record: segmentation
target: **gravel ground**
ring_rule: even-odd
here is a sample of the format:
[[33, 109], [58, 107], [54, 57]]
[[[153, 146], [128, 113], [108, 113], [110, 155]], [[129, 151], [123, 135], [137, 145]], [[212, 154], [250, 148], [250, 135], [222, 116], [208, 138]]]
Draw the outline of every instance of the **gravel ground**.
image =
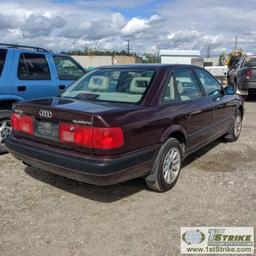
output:
[[246, 112], [242, 134], [239, 141], [233, 144], [220, 141], [215, 142], [190, 157], [186, 162], [176, 186], [170, 191], [162, 194], [148, 190], [142, 179], [135, 180], [109, 187], [100, 187], [77, 182], [32, 168], [28, 167], [17, 161], [9, 154], [0, 157], [0, 255], [8, 256], [13, 255], [25, 256], [48, 255], [105, 255], [145, 255], [149, 256], [174, 255], [180, 255], [180, 226], [256, 226], [256, 189], [255, 185], [256, 177], [256, 102], [246, 102]]

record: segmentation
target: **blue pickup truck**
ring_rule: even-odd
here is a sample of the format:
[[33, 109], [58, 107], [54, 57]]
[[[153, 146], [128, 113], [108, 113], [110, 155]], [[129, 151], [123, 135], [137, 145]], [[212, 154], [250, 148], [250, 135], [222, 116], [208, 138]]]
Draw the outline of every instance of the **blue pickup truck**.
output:
[[11, 131], [10, 120], [10, 115], [12, 104], [18, 101], [55, 96], [56, 96], [68, 86], [76, 80], [83, 76], [85, 72], [84, 68], [72, 58], [70, 56], [63, 54], [57, 54], [42, 48], [21, 45], [1, 44], [0, 42], [0, 153], [6, 152], [4, 141]]

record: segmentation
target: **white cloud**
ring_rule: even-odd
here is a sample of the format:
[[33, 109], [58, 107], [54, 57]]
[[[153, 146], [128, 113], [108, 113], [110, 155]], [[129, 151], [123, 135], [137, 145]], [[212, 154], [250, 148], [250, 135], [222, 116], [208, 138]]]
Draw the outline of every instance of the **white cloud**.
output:
[[[144, 0], [123, 0], [117, 1], [111, 0], [107, 1], [101, 0], [96, 1], [92, 0], [82, 1], [78, 0], [63, 3], [51, 0], [15, 0], [11, 1], [3, 0], [0, 3], [0, 18], [1, 40], [10, 43], [24, 43], [37, 45], [56, 50], [66, 50], [88, 46], [103, 49], [110, 49], [121, 50], [126, 48], [128, 38], [130, 40], [131, 48], [140, 52], [159, 48], [182, 49], [200, 49], [204, 52], [210, 46], [212, 53], [217, 54], [224, 50], [228, 51], [234, 47], [235, 36], [239, 36], [238, 45], [248, 51], [256, 52], [256, 31], [253, 26], [256, 15], [256, 0], [248, 0], [244, 2], [238, 2], [234, 0], [207, 0], [203, 1], [197, 0], [164, 1]], [[129, 18], [123, 15], [129, 10]], [[134, 11], [134, 15], [130, 14]]]
[[141, 32], [149, 28], [150, 26], [146, 20], [137, 18], [136, 16], [129, 21], [127, 23], [122, 29], [122, 32], [126, 35], [130, 35], [136, 33]]
[[156, 15], [154, 15], [149, 18], [150, 19], [143, 19], [135, 17], [134, 17], [128, 21], [124, 27], [122, 29], [122, 33], [125, 35], [132, 35], [136, 33], [139, 33], [144, 32], [149, 29], [154, 27], [154, 25], [159, 23], [162, 20], [160, 16]]
[[49, 17], [34, 15], [30, 15], [20, 27], [22, 31], [28, 35], [25, 36], [36, 36], [34, 37], [41, 36], [45, 36], [51, 34], [54, 29], [62, 28], [65, 26], [66, 22], [64, 18], [59, 16], [53, 17], [54, 18]]

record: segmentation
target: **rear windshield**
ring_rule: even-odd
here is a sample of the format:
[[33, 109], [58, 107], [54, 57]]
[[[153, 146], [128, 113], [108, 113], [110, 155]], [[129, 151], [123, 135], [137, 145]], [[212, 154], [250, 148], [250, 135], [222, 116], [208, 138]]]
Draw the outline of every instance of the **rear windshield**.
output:
[[7, 50], [1, 49], [0, 50], [0, 76], [1, 76], [4, 66], [7, 53]]
[[149, 87], [154, 76], [154, 71], [150, 70], [118, 69], [99, 69], [90, 72], [76, 82], [63, 93], [62, 97], [68, 97], [88, 100], [103, 101], [119, 102], [130, 103], [136, 103], [140, 102], [145, 94], [148, 87]]
[[244, 67], [256, 67], [256, 58], [246, 58], [244, 65]]

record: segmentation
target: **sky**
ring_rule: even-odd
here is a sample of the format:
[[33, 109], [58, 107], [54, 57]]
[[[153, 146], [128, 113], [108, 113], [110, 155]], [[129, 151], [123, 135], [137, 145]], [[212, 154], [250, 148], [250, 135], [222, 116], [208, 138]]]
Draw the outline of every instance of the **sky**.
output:
[[154, 53], [161, 49], [173, 49], [200, 50], [204, 56], [210, 48], [210, 53], [215, 56], [223, 52], [228, 52], [235, 47], [235, 38], [238, 37], [238, 46], [248, 52], [256, 53], [256, 0], [238, 1], [234, 0], [127, 0], [21, 0], [0, 0], [0, 21], [1, 43], [14, 43], [38, 46], [57, 51], [80, 50], [86, 47], [102, 50], [126, 50], [129, 39], [131, 51], [141, 54], [146, 52]]

